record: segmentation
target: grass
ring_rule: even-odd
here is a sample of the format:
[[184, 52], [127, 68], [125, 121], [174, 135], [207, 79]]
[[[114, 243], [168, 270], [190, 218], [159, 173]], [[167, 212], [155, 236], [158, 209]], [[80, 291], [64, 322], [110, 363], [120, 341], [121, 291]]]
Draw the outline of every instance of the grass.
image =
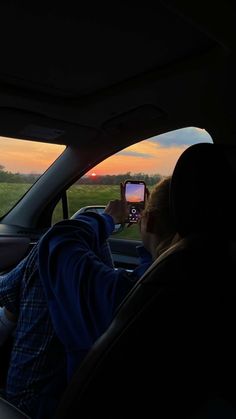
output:
[[0, 183], [0, 217], [7, 213], [24, 194], [32, 185], [30, 184], [8, 183]]
[[[74, 185], [67, 191], [69, 210], [69, 216], [73, 215], [79, 208], [89, 205], [106, 205], [109, 200], [118, 199], [120, 196], [120, 190], [119, 185]], [[0, 183], [0, 217], [7, 213], [12, 207], [32, 185], [30, 184]], [[125, 229], [120, 233], [113, 236], [115, 238], [124, 238], [138, 240], [140, 239], [139, 230], [137, 225]], [[53, 224], [61, 220], [62, 218], [62, 214], [61, 203], [59, 203], [54, 210], [53, 219]]]

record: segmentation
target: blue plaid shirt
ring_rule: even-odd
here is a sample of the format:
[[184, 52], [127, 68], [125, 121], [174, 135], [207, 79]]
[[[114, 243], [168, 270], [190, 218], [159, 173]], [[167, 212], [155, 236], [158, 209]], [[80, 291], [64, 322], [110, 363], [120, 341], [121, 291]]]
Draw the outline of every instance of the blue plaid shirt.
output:
[[[26, 258], [20, 262], [16, 268], [4, 275], [0, 276], [0, 305], [7, 308], [18, 316], [17, 326], [14, 334], [13, 347], [11, 355], [6, 388], [5, 390], [7, 399], [23, 411], [35, 418], [41, 417], [45, 419], [50, 416], [50, 411], [55, 409], [58, 399], [66, 384], [66, 378], [65, 374], [66, 368], [65, 354], [62, 345], [56, 336], [53, 329], [44, 293], [38, 273], [37, 252], [38, 248], [36, 245]], [[41, 410], [44, 410], [41, 415]]]

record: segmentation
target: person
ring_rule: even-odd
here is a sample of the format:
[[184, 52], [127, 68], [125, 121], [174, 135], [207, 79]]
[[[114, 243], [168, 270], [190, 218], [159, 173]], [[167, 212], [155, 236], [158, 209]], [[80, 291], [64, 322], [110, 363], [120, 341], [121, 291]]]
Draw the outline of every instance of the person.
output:
[[[127, 215], [127, 204], [123, 201], [117, 200], [109, 202], [103, 216], [93, 213], [79, 216], [76, 220], [70, 220], [59, 223], [49, 231], [49, 235], [56, 230], [59, 234], [58, 241], [55, 235], [49, 245], [47, 233], [43, 238], [32, 250], [18, 266], [7, 274], [0, 276], [0, 306], [5, 307], [2, 311], [4, 317], [11, 321], [8, 334], [15, 328], [13, 339], [13, 346], [4, 397], [34, 419], [46, 419], [52, 416], [67, 384], [66, 375], [66, 366], [69, 378], [91, 347], [93, 343], [103, 332], [111, 321], [117, 307], [124, 297], [153, 261], [149, 252], [154, 252], [155, 241], [148, 239], [147, 252], [141, 245], [139, 249], [141, 265], [130, 275], [124, 270], [114, 270], [111, 254], [107, 239], [114, 227], [114, 222], [122, 221]], [[162, 219], [161, 210], [162, 206], [165, 211], [168, 192], [169, 179], [156, 187], [157, 195], [153, 190], [139, 227], [144, 231], [145, 218], [153, 217], [157, 206], [160, 212], [157, 219]], [[170, 242], [174, 233], [170, 227], [170, 219], [162, 220], [165, 224], [162, 242]], [[56, 259], [61, 257], [58, 246], [62, 238], [63, 262], [58, 268]], [[47, 283], [48, 277], [44, 279], [44, 270], [50, 266], [52, 286]], [[77, 320], [76, 304], [73, 312], [73, 290], [77, 291], [75, 302], [80, 308]], [[48, 260], [46, 256], [47, 246], [51, 247]], [[65, 349], [67, 353], [68, 366], [66, 364]], [[67, 235], [71, 246], [67, 247], [67, 239]], [[145, 235], [150, 233], [143, 231], [143, 240]], [[67, 283], [74, 286], [67, 289]], [[164, 197], [160, 197], [162, 188]], [[77, 252], [73, 245], [79, 248]], [[158, 252], [162, 251], [160, 244]], [[60, 266], [65, 270], [60, 272]], [[72, 271], [76, 266], [78, 271]]]
[[137, 281], [156, 258], [173, 243], [178, 239], [169, 211], [169, 191], [171, 178], [167, 177], [158, 183], [150, 195], [139, 222], [143, 245], [138, 248], [141, 261], [140, 265], [130, 274], [123, 269], [115, 269], [102, 261], [100, 255], [101, 249], [114, 228], [114, 223], [122, 223], [127, 219], [128, 211], [128, 206], [125, 199], [110, 201], [102, 215], [92, 213], [80, 214], [73, 220], [68, 220], [57, 223], [44, 235], [39, 244], [39, 273], [46, 295], [53, 324], [58, 337], [64, 346], [67, 356], [67, 375], [69, 380], [95, 342], [109, 326], [119, 305]]
[[45, 419], [50, 418], [66, 385], [66, 361], [64, 348], [54, 332], [45, 296], [39, 276], [37, 263], [38, 255], [37, 244], [24, 259], [10, 272], [0, 276], [0, 341], [2, 346], [11, 333], [11, 343], [12, 347], [6, 383], [1, 394], [8, 401], [33, 418]]
[[[12, 347], [6, 384], [1, 392], [3, 397], [34, 419], [46, 419], [51, 418], [59, 400], [67, 384], [66, 373], [66, 360], [64, 347], [56, 335], [52, 324], [44, 291], [40, 280], [38, 266], [38, 245], [35, 245], [28, 255], [13, 269], [4, 275], [0, 275], [0, 347], [11, 335]], [[99, 250], [99, 256], [105, 265], [113, 267], [113, 263], [109, 246], [106, 240]]]

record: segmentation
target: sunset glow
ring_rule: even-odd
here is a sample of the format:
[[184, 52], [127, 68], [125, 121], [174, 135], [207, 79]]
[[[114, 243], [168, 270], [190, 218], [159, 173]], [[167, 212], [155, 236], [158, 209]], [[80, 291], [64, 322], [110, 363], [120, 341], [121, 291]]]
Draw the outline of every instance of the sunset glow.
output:
[[[178, 158], [186, 147], [175, 147], [166, 149], [162, 148], [154, 149], [154, 147], [146, 142], [145, 144], [141, 143], [130, 147], [125, 150], [129, 151], [143, 153], [144, 157], [128, 155], [118, 154], [107, 159], [95, 167], [96, 172], [98, 175], [109, 174], [115, 174], [131, 172], [132, 173], [136, 173], [141, 172], [151, 174], [156, 173], [160, 173], [164, 175], [168, 175], [172, 172], [174, 165]], [[151, 156], [149, 157], [145, 157], [148, 148]]]
[[23, 173], [43, 173], [57, 158], [61, 154], [66, 146], [62, 145], [49, 144], [37, 142], [22, 140], [16, 140], [8, 138], [0, 137], [0, 165], [4, 166], [7, 171]]
[[171, 174], [177, 160], [185, 149], [192, 144], [203, 142], [212, 142], [210, 135], [202, 128], [190, 127], [166, 133], [140, 142], [127, 148], [113, 156], [112, 156], [92, 169], [96, 171], [97, 175], [126, 173], [128, 172], [135, 173], [160, 174], [166, 176]]
[[[168, 175], [172, 173], [175, 163], [184, 150], [192, 144], [200, 142], [212, 142], [212, 139], [204, 129], [192, 127], [186, 128], [166, 133], [158, 136], [147, 139], [129, 147], [104, 161], [92, 169], [88, 174], [95, 179], [100, 175], [125, 173], [129, 172], [134, 173], [140, 173]], [[29, 141], [17, 140], [0, 137], [0, 165], [4, 166], [5, 170], [15, 173], [41, 173], [47, 169], [52, 163], [64, 150], [66, 146]]]

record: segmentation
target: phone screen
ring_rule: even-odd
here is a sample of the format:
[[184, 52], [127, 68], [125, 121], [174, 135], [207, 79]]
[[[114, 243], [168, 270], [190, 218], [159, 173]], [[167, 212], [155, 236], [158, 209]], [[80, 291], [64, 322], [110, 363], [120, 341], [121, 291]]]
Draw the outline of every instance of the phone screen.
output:
[[132, 223], [136, 223], [138, 222], [140, 217], [141, 211], [144, 207], [145, 199], [145, 183], [140, 181], [141, 182], [135, 181], [137, 182], [127, 181], [125, 183], [125, 197], [128, 204], [130, 204], [129, 215], [127, 222]]
[[128, 183], [127, 181], [125, 189], [125, 193], [126, 201], [130, 203], [139, 203], [144, 202], [145, 196], [145, 185], [142, 183]]

